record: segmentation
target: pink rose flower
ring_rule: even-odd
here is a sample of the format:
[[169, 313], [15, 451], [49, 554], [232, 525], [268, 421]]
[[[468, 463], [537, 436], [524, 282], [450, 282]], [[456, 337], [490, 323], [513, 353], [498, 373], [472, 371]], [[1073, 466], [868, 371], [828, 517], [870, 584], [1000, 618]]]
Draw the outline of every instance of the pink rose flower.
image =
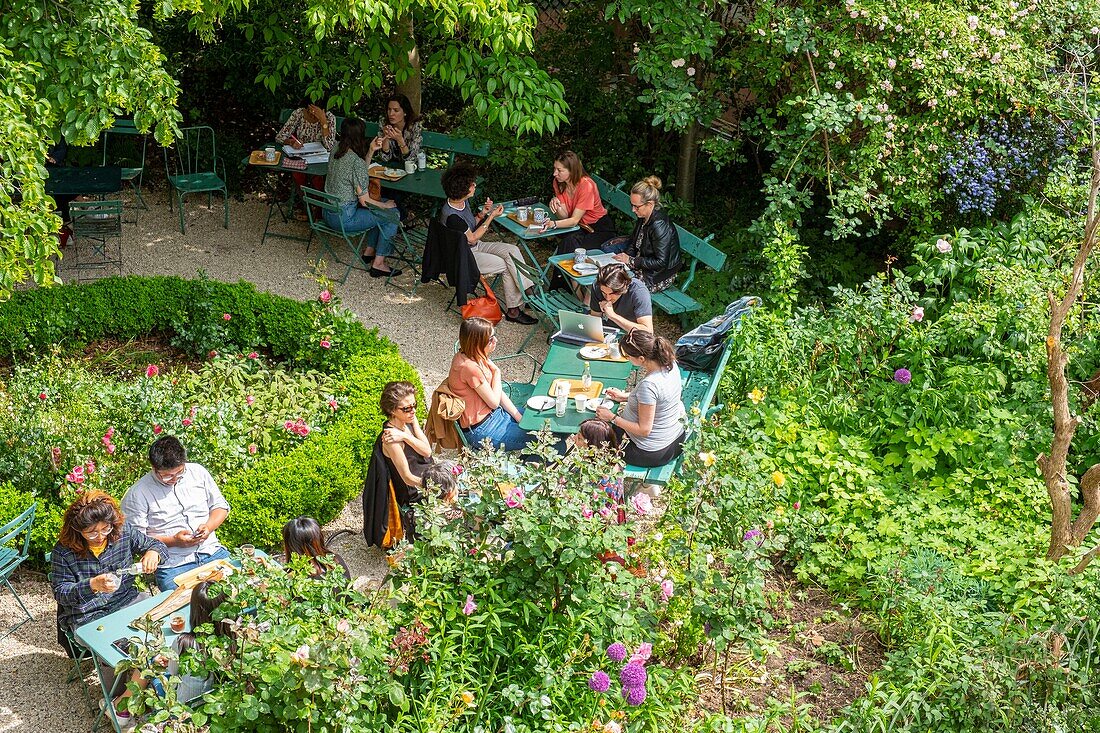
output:
[[938, 239], [935, 245], [937, 250], [941, 253], [944, 254], [950, 253], [952, 250], [952, 246], [946, 239]]
[[254, 443], [253, 443], [248, 446], [248, 452], [251, 456], [256, 454], [258, 450], [258, 446]]
[[319, 298], [320, 302], [327, 304], [331, 301], [332, 295], [330, 291], [326, 289], [319, 294]]
[[477, 605], [474, 601], [474, 596], [471, 594], [467, 596], [465, 604], [462, 610], [463, 614], [469, 616], [475, 612]]
[[184, 418], [182, 421], [182, 425], [185, 427], [189, 427], [191, 426], [193, 421], [189, 418]]
[[152, 429], [154, 434], [155, 435], [159, 435], [162, 431], [162, 427], [158, 424], [154, 424]]
[[113, 437], [115, 433], [115, 429], [113, 427], [109, 427], [105, 433], [104, 437], [108, 439], [114, 438]]
[[216, 357], [217, 357], [218, 353], [216, 350], [211, 350], [208, 354], [208, 358], [212, 359]]
[[346, 634], [350, 631], [350, 624], [347, 619], [340, 619], [337, 623], [336, 627], [337, 631], [341, 633]]
[[305, 666], [309, 659], [310, 652], [310, 648], [307, 644], [297, 647], [296, 651], [291, 654], [291, 660], [295, 663]]
[[588, 506], [584, 506], [582, 510], [582, 517], [586, 519], [591, 518], [594, 514], [592, 510]]
[[288, 420], [284, 422], [283, 426], [285, 430], [290, 431], [294, 428], [294, 424], [292, 421]]
[[924, 315], [924, 311], [923, 307], [918, 306], [914, 307], [909, 317], [910, 322], [919, 322], [923, 320]]
[[47, 393], [43, 392], [38, 393], [38, 397], [41, 401], [45, 401], [48, 397]]
[[334, 411], [338, 410], [339, 405], [335, 399], [330, 399], [327, 404]]
[[227, 313], [223, 313], [222, 317], [224, 321], [228, 321], [231, 320], [231, 314]]
[[112, 443], [113, 444], [108, 444], [105, 448], [106, 452], [110, 455], [114, 454], [116, 450], [116, 446]]
[[660, 584], [660, 589], [662, 601], [667, 602], [672, 596], [674, 592], [674, 585], [673, 581], [669, 579], [665, 579]]
[[321, 348], [328, 349], [331, 347], [331, 342], [325, 339], [322, 339], [319, 344]]
[[628, 661], [628, 664], [640, 664], [644, 665], [649, 659], [652, 653], [652, 644], [648, 643], [643, 643], [638, 646], [637, 650], [633, 653]]
[[258, 359], [259, 356], [257, 352], [253, 351], [254, 352], [251, 352], [247, 355], [249, 359]]
[[794, 510], [796, 510], [796, 511], [800, 510], [800, 501], [795, 501], [793, 505]]
[[94, 473], [96, 469], [96, 465], [94, 460], [89, 459], [84, 465], [85, 472], [88, 474]]
[[652, 512], [653, 509], [651, 500], [647, 493], [636, 493], [631, 498], [631, 503], [636, 512], [640, 515], [646, 515]]
[[146, 367], [145, 375], [148, 379], [156, 376], [159, 374], [159, 370], [158, 366], [154, 364], [151, 364]]
[[509, 494], [505, 501], [506, 506], [510, 508], [515, 508], [521, 506], [525, 497], [522, 488], [517, 488]]
[[247, 395], [245, 399], [247, 405], [249, 406], [253, 405], [255, 401], [255, 397], [252, 395]]
[[308, 426], [303, 424], [304, 425], [299, 426], [297, 431], [299, 435], [303, 437], [308, 436], [311, 430]]

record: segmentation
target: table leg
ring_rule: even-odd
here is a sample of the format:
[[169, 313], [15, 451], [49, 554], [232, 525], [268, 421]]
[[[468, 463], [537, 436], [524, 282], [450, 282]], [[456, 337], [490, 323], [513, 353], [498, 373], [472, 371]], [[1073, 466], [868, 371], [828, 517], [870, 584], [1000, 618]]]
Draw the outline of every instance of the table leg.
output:
[[306, 237], [290, 234], [286, 234], [270, 231], [270, 221], [277, 210], [284, 224], [289, 224], [293, 219], [293, 212], [299, 196], [298, 185], [292, 181], [291, 186], [291, 192], [289, 200], [284, 204], [278, 200], [278, 172], [275, 176], [267, 173], [264, 178], [269, 182], [274, 181], [268, 186], [269, 204], [269, 209], [261, 244], [265, 244], [267, 237], [307, 242], [307, 249], [312, 236]]
[[537, 268], [545, 281], [548, 277], [548, 272], [553, 265], [549, 261], [544, 265], [540, 264], [530, 247], [527, 240], [519, 237], [520, 246], [522, 247], [525, 256], [534, 267]]
[[98, 655], [93, 653], [92, 656], [100, 686], [103, 694], [104, 706], [98, 713], [91, 729], [93, 733], [99, 729], [101, 719], [106, 715], [111, 722], [116, 733], [121, 733], [121, 726], [115, 713], [113, 702], [114, 696], [121, 680], [125, 679], [125, 675], [115, 675], [112, 687], [108, 691], [102, 671], [102, 663]]

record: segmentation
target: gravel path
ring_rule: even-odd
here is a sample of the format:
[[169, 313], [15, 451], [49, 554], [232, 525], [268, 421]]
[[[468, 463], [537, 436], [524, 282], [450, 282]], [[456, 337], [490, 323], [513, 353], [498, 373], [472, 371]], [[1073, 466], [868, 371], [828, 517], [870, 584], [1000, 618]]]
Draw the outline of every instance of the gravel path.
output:
[[[302, 300], [316, 297], [316, 286], [308, 277], [317, 249], [316, 243], [307, 255], [303, 242], [269, 238], [263, 246], [260, 242], [268, 207], [253, 194], [230, 202], [230, 228], [224, 230], [219, 200], [212, 210], [200, 205], [201, 197], [195, 197], [187, 204], [187, 235], [178, 232], [178, 215], [169, 212], [163, 192], [144, 192], [150, 209], [138, 212], [137, 222], [124, 226], [123, 274], [194, 276], [201, 270], [213, 279], [232, 282], [244, 279], [269, 292]], [[0, 733], [29, 733], [34, 730], [55, 733], [81, 733], [89, 729], [92, 719], [77, 685], [64, 683], [71, 665], [55, 642], [55, 605], [44, 575], [21, 571], [13, 585], [36, 618], [0, 642]], [[428, 394], [446, 375], [460, 323], [459, 314], [444, 310], [452, 292], [434, 284], [422, 285], [414, 297], [353, 269], [345, 284], [336, 287], [343, 304], [357, 314], [366, 327], [376, 327], [398, 345], [403, 356], [418, 369]], [[358, 498], [325, 528], [330, 532], [347, 528], [353, 533], [342, 537], [335, 547], [347, 561], [359, 586], [376, 583], [384, 576], [386, 566], [379, 551], [367, 547], [361, 535], [362, 513]], [[514, 353], [528, 329], [503, 321], [497, 328], [500, 353]], [[9, 592], [0, 587], [0, 630], [4, 630], [21, 615]], [[506, 379], [525, 381], [531, 376], [527, 360], [515, 360], [502, 365]], [[542, 361], [546, 351], [545, 339], [535, 338], [527, 350]], [[63, 260], [58, 274], [67, 282], [79, 275]], [[305, 224], [292, 222], [276, 230], [306, 234]], [[675, 325], [661, 321], [658, 330], [674, 333]], [[85, 681], [99, 698], [98, 686], [91, 675]], [[399, 279], [406, 287], [413, 281], [407, 273]], [[544, 260], [549, 246], [534, 249]]]

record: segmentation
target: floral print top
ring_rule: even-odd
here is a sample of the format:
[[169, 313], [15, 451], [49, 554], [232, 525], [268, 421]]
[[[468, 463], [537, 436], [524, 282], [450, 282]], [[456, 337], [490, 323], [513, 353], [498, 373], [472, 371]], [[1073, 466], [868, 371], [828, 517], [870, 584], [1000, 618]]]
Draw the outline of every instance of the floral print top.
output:
[[[416, 161], [418, 155], [422, 149], [422, 127], [420, 122], [416, 121], [404, 129], [402, 134], [408, 150], [408, 154], [402, 155], [399, 147], [396, 141], [387, 138], [378, 153], [382, 162], [409, 161]], [[389, 123], [382, 117], [379, 121], [379, 129], [383, 128]]]
[[308, 120], [304, 117], [304, 108], [298, 108], [292, 112], [289, 118], [276, 135], [276, 141], [280, 144], [286, 144], [289, 138], [294, 135], [301, 143], [320, 142], [326, 150], [332, 151], [336, 143], [336, 122], [333, 113], [326, 111], [326, 119], [328, 126], [327, 135], [322, 125]]

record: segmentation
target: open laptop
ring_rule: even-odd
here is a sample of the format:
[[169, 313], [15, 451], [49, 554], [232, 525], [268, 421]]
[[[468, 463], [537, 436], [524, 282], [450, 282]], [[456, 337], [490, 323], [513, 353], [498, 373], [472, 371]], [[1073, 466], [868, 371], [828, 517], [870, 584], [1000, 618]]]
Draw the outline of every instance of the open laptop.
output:
[[613, 326], [604, 327], [602, 317], [563, 310], [559, 310], [559, 329], [551, 338], [555, 340], [576, 345], [582, 346], [588, 343], [605, 341], [606, 336], [618, 333], [619, 329]]

